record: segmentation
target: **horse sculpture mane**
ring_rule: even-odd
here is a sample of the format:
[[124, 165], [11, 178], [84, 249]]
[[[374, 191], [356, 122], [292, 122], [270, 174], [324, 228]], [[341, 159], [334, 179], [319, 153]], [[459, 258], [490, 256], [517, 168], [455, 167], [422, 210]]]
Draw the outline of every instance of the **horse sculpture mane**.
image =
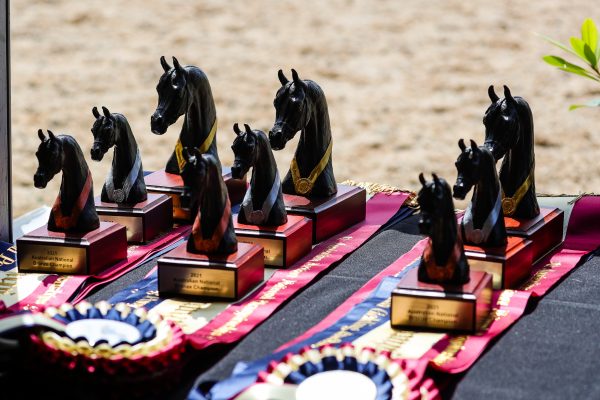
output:
[[242, 203], [237, 222], [244, 224], [251, 224], [261, 226], [278, 226], [287, 222], [287, 215], [283, 198], [280, 178], [277, 170], [277, 166], [267, 137], [264, 132], [257, 130], [252, 130], [249, 125], [245, 124], [245, 131], [241, 131], [236, 123], [233, 128], [237, 136], [233, 142], [232, 149], [235, 155], [234, 163], [231, 169], [233, 179], [240, 179], [247, 173], [250, 167], [253, 169], [249, 187]]
[[202, 153], [207, 153], [213, 156], [220, 166], [216, 142], [217, 119], [215, 105], [210, 85], [206, 75], [200, 68], [193, 66], [182, 67], [174, 56], [173, 59], [173, 67], [169, 66], [163, 56], [160, 60], [164, 71], [157, 86], [157, 91], [159, 96], [158, 105], [151, 118], [151, 129], [153, 133], [160, 135], [164, 134], [170, 125], [176, 122], [180, 116], [185, 115], [183, 124], [176, 147], [165, 168], [167, 173], [180, 174], [186, 161], [183, 155], [183, 147], [197, 148]]
[[500, 180], [503, 192], [503, 207], [504, 215], [518, 218], [529, 219], [537, 216], [540, 212], [536, 196], [535, 179], [534, 129], [532, 112], [527, 102], [519, 96], [513, 97], [508, 87], [504, 85], [504, 92], [505, 98], [499, 99], [491, 85], [488, 92], [492, 104], [488, 107], [483, 121], [486, 129], [484, 147], [491, 151], [496, 161], [504, 156], [500, 170]]
[[47, 230], [61, 232], [88, 232], [98, 228], [100, 224], [94, 203], [93, 184], [91, 174], [80, 147], [73, 137], [66, 135], [55, 136], [49, 129], [47, 139], [41, 129], [37, 132], [41, 142], [36, 153], [39, 164], [34, 177], [34, 183], [36, 188], [45, 188], [48, 182], [58, 173], [62, 171], [62, 179], [59, 193], [50, 213]]
[[103, 113], [102, 116], [95, 106], [92, 110], [95, 119], [92, 129], [94, 137], [94, 143], [90, 152], [93, 160], [100, 161], [109, 149], [114, 146], [114, 152], [111, 169], [102, 188], [101, 197], [102, 202], [133, 204], [147, 200], [147, 190], [145, 185], [142, 161], [138, 146], [127, 119], [122, 114], [111, 113], [106, 107], [102, 107]]
[[425, 249], [418, 268], [418, 277], [419, 281], [430, 283], [461, 285], [470, 281], [469, 268], [461, 239], [459, 235], [450, 188], [446, 181], [433, 174], [433, 182], [427, 182], [424, 178], [422, 173], [419, 177], [422, 187], [418, 194], [417, 200], [421, 209], [421, 218], [419, 222], [420, 231], [429, 237], [429, 241]]
[[192, 192], [192, 204], [197, 205], [197, 213], [187, 245], [187, 251], [191, 253], [206, 254], [230, 254], [237, 251], [237, 240], [232, 221], [231, 208], [227, 190], [217, 161], [212, 155], [202, 154], [196, 149], [187, 149], [183, 151], [186, 158], [186, 165], [182, 173], [182, 177], [186, 186], [190, 187]]
[[313, 197], [328, 197], [337, 193], [337, 186], [333, 172], [331, 151], [332, 147], [332, 137], [327, 104], [324, 93], [318, 84], [313, 81], [300, 79], [296, 71], [292, 70], [293, 81], [289, 81], [279, 69], [279, 79], [282, 86], [277, 92], [274, 102], [276, 113], [276, 119], [273, 127], [269, 133], [270, 144], [274, 151], [284, 149], [286, 143], [294, 137], [297, 132], [301, 134], [292, 164], [282, 183], [284, 193]]
[[466, 147], [462, 138], [458, 143], [461, 152], [455, 164], [458, 172], [456, 183], [453, 192], [455, 198], [463, 200], [472, 187], [474, 188], [471, 203], [465, 212], [461, 225], [464, 242], [473, 245], [495, 247], [504, 245], [507, 241], [506, 232], [501, 206], [501, 190], [495, 164], [495, 160], [491, 152], [484, 147], [480, 147], [471, 139], [471, 147]]

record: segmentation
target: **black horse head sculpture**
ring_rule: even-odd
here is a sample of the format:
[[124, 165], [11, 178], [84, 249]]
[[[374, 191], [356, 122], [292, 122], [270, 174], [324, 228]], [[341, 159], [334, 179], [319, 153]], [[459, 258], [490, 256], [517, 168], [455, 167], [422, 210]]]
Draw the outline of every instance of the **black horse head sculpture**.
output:
[[101, 198], [103, 202], [134, 204], [147, 200], [147, 192], [145, 184], [141, 157], [137, 143], [127, 120], [122, 114], [110, 113], [106, 107], [102, 107], [103, 116], [95, 106], [92, 110], [95, 120], [91, 130], [94, 137], [94, 142], [91, 149], [91, 156], [93, 160], [100, 161], [109, 149], [114, 146], [114, 152], [112, 166], [102, 189]]
[[421, 173], [419, 177], [422, 187], [418, 194], [417, 200], [420, 206], [421, 218], [419, 222], [419, 228], [422, 234], [427, 235], [430, 239], [425, 249], [419, 265], [418, 277], [421, 282], [460, 285], [469, 282], [469, 266], [466, 259], [462, 242], [459, 236], [450, 187], [444, 179], [439, 178], [433, 173], [433, 182], [427, 182]]
[[192, 204], [197, 205], [197, 215], [193, 224], [192, 231], [187, 243], [187, 251], [191, 253], [206, 254], [230, 254], [237, 251], [237, 240], [232, 221], [231, 206], [226, 187], [223, 179], [218, 161], [212, 155], [202, 154], [196, 149], [185, 148], [183, 153], [187, 163], [181, 173], [185, 186], [190, 188], [192, 193]]
[[491, 151], [496, 161], [504, 156], [500, 170], [500, 180], [503, 192], [503, 210], [505, 216], [528, 219], [538, 215], [540, 211], [536, 197], [534, 171], [535, 165], [534, 142], [534, 132], [532, 112], [527, 102], [521, 97], [513, 97], [508, 87], [504, 86], [504, 99], [500, 99], [495, 92], [493, 86], [489, 86], [488, 92], [491, 102], [485, 114], [483, 121], [485, 128], [485, 141], [483, 146]]
[[233, 179], [240, 179], [248, 172], [249, 168], [253, 168], [250, 186], [247, 190], [238, 215], [238, 223], [249, 224], [263, 226], [278, 226], [287, 222], [287, 215], [283, 198], [280, 179], [274, 157], [267, 136], [261, 130], [252, 130], [249, 125], [245, 124], [245, 132], [240, 131], [237, 123], [232, 127], [237, 136], [234, 141], [232, 147], [235, 157], [234, 163], [231, 169]]
[[327, 197], [337, 193], [337, 186], [333, 172], [331, 150], [332, 152], [332, 141], [330, 124], [326, 99], [322, 89], [313, 81], [300, 79], [296, 71], [292, 70], [293, 81], [289, 81], [280, 69], [278, 74], [282, 87], [277, 91], [274, 103], [276, 114], [275, 124], [269, 134], [271, 146], [274, 150], [280, 150], [284, 148], [287, 142], [293, 138], [297, 132], [301, 131], [299, 142], [288, 173], [283, 181], [283, 193], [315, 197]]
[[471, 203], [466, 210], [461, 225], [465, 243], [474, 245], [494, 247], [505, 245], [507, 241], [506, 230], [501, 205], [501, 191], [497, 173], [495, 160], [491, 152], [484, 147], [480, 147], [471, 139], [471, 147], [466, 147], [464, 141], [460, 138], [459, 145], [461, 152], [455, 164], [458, 172], [456, 183], [453, 192], [455, 198], [462, 200], [472, 188], [474, 188]]
[[196, 148], [202, 153], [209, 153], [219, 162], [217, 151], [216, 138], [217, 123], [215, 106], [208, 78], [203, 71], [194, 66], [181, 67], [177, 59], [173, 56], [173, 67], [169, 66], [163, 56], [160, 61], [164, 71], [158, 82], [156, 89], [158, 93], [158, 105], [151, 118], [151, 131], [158, 135], [164, 134], [170, 125], [176, 122], [180, 116], [186, 115], [179, 138], [174, 151], [165, 168], [168, 173], [179, 174], [186, 162], [183, 153], [183, 147]]
[[48, 222], [48, 230], [60, 232], [89, 232], [99, 227], [99, 219], [94, 205], [93, 184], [91, 174], [80, 147], [72, 136], [65, 135], [56, 136], [49, 130], [47, 138], [41, 129], [37, 131], [41, 142], [36, 153], [39, 165], [34, 176], [34, 184], [36, 188], [45, 188], [48, 182], [57, 174], [62, 171], [63, 175], [59, 194], [52, 208]]

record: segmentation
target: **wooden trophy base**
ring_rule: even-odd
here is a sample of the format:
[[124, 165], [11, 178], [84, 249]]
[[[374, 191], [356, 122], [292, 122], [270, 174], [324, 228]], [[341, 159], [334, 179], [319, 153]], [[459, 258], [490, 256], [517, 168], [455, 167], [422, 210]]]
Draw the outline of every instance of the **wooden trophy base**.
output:
[[161, 233], [170, 230], [173, 224], [172, 212], [173, 208], [171, 197], [163, 194], [157, 194], [149, 193], [146, 201], [135, 204], [127, 205], [120, 205], [116, 203], [112, 203], [102, 202], [99, 196], [95, 198], [95, 204], [97, 212], [101, 221], [112, 222], [118, 223], [125, 226], [127, 231], [127, 241], [130, 243], [146, 243], [154, 239]]
[[17, 260], [19, 272], [37, 272], [63, 274], [84, 274], [89, 275], [96, 274], [122, 260], [127, 258], [127, 251], [126, 228], [122, 225], [114, 223], [101, 221], [98, 229], [85, 233], [66, 233], [49, 231], [46, 226], [37, 229], [18, 239], [17, 240]]
[[398, 329], [424, 329], [434, 331], [473, 333], [477, 332], [491, 311], [492, 285], [492, 278], [490, 274], [479, 271], [470, 271], [470, 280], [466, 285], [456, 286], [424, 283], [418, 281], [418, 269], [414, 268], [407, 273], [392, 292], [391, 299], [391, 315], [390, 319], [392, 327]]
[[564, 212], [557, 208], [541, 208], [538, 216], [529, 220], [515, 219], [509, 217], [505, 217], [505, 223], [508, 235], [523, 237], [533, 242], [533, 261], [536, 262], [553, 249], [562, 243], [563, 237]]
[[357, 187], [344, 185], [338, 185], [338, 192], [333, 196], [326, 198], [308, 198], [295, 195], [283, 194], [284, 200], [288, 214], [305, 216], [311, 219], [313, 223], [313, 243], [318, 243], [364, 220], [366, 216], [366, 193], [365, 189]]
[[264, 280], [264, 258], [262, 246], [244, 243], [238, 243], [238, 252], [228, 255], [213, 255], [209, 256], [187, 252], [187, 242], [183, 244], [166, 254], [158, 260], [158, 289], [160, 294], [170, 294], [192, 296], [204, 299], [221, 299], [236, 300], [242, 297]]
[[[194, 217], [191, 214], [191, 210], [182, 206], [181, 201], [181, 197], [184, 187], [183, 180], [180, 175], [166, 173], [163, 169], [147, 175], [144, 178], [148, 192], [159, 194], [165, 194], [171, 197], [173, 202], [173, 218], [177, 220], [188, 221], [192, 221]], [[247, 187], [246, 179], [232, 179], [230, 168], [222, 167], [222, 175], [228, 190], [231, 203], [233, 205], [241, 203], [245, 194]]]
[[288, 219], [287, 223], [276, 227], [271, 227], [241, 224], [237, 222], [237, 217], [234, 217], [234, 225], [236, 234], [239, 242], [256, 244], [264, 248], [264, 261], [267, 266], [278, 268], [287, 268], [293, 264], [311, 251], [312, 247], [312, 221], [305, 217], [294, 215], [288, 215]]
[[490, 248], [486, 248], [465, 244], [464, 249], [472, 271], [480, 271], [490, 273], [493, 277], [493, 289], [500, 289], [517, 288], [522, 281], [529, 276], [533, 262], [533, 245], [531, 241], [520, 237], [509, 236], [506, 246]]

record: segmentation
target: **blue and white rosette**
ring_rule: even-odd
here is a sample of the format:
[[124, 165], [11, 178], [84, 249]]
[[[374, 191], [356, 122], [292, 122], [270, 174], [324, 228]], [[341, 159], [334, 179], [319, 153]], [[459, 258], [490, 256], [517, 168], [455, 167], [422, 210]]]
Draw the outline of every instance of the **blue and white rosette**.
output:
[[[366, 386], [362, 386], [370, 393], [369, 397], [375, 400], [390, 400], [409, 399], [411, 393], [409, 378], [404, 370], [403, 361], [391, 359], [389, 352], [378, 352], [370, 348], [358, 348], [348, 344], [340, 347], [328, 346], [317, 348], [306, 347], [298, 353], [286, 355], [280, 362], [272, 362], [267, 369], [259, 374], [256, 385], [238, 396], [238, 399], [264, 398], [260, 395], [252, 397], [252, 391], [257, 393], [266, 391], [265, 383], [273, 388], [272, 393], [294, 393], [299, 397], [301, 392], [309, 393], [302, 387], [308, 384], [310, 380], [314, 380], [317, 387], [324, 388], [334, 385], [339, 390], [344, 389], [343, 380], [354, 385], [365, 379]], [[328, 372], [333, 371], [347, 371], [355, 374], [348, 374], [348, 379], [344, 376], [342, 382]], [[280, 397], [269, 397], [275, 399]]]
[[95, 383], [105, 382], [109, 385], [113, 382], [123, 384], [127, 381], [133, 381], [145, 389], [165, 380], [173, 381], [173, 374], [177, 374], [181, 367], [186, 344], [186, 337], [179, 327], [172, 322], [164, 319], [157, 313], [140, 308], [136, 309], [124, 303], [113, 305], [106, 302], [100, 302], [93, 305], [85, 301], [76, 305], [64, 304], [57, 308], [51, 307], [44, 310], [44, 315], [63, 325], [63, 330], [42, 330], [30, 335], [32, 345], [30, 355], [35, 365], [31, 368], [43, 370], [47, 374], [56, 375], [57, 379]]

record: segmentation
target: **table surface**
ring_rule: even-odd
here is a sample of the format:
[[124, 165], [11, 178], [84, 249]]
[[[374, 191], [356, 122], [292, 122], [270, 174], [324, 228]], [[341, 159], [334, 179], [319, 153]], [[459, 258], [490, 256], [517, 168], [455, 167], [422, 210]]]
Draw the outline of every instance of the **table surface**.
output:
[[[486, 397], [497, 399], [527, 399], [541, 397], [552, 399], [581, 398], [600, 398], [600, 385], [595, 378], [595, 373], [600, 365], [597, 341], [600, 330], [600, 319], [596, 319], [596, 313], [600, 313], [600, 259], [593, 256], [570, 274], [555, 288], [539, 301], [531, 301], [524, 315], [488, 349], [471, 369], [452, 380], [444, 390], [444, 397], [458, 399], [480, 399]], [[187, 369], [183, 383], [172, 398], [184, 398], [195, 382], [205, 385], [228, 377], [237, 362], [253, 360], [269, 354], [281, 345], [300, 335], [320, 321], [373, 276], [409, 250], [421, 237], [418, 232], [416, 215], [380, 231], [376, 236], [311, 285], [299, 293], [270, 318], [242, 340], [221, 359], [196, 360]], [[107, 299], [120, 290], [143, 277], [156, 263], [155, 259], [102, 288], [88, 297], [91, 302]], [[570, 214], [569, 198], [541, 198], [542, 205], [561, 206], [566, 212], [565, 221]]]

